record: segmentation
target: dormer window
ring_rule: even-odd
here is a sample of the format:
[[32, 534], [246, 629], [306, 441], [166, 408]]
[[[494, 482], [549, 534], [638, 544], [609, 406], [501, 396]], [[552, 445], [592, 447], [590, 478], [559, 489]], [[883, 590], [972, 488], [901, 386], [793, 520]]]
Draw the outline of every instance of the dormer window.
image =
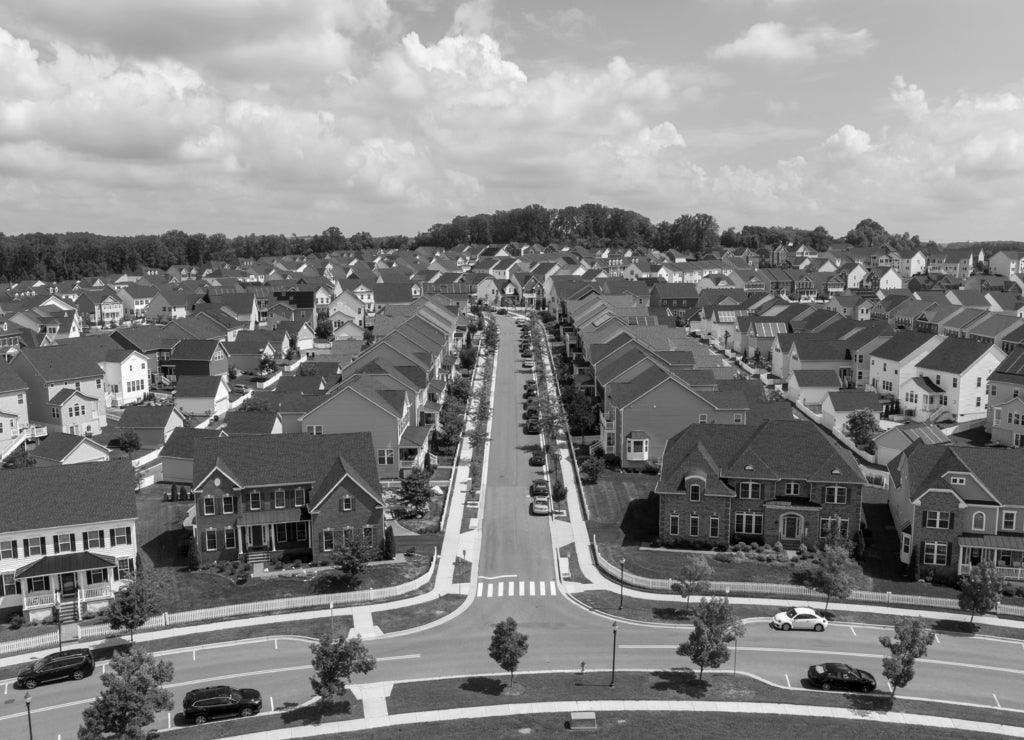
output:
[[966, 478], [962, 476], [950, 476], [950, 485], [965, 485], [966, 482]]
[[692, 502], [699, 502], [701, 494], [701, 488], [700, 484], [695, 483], [689, 485], [689, 500]]

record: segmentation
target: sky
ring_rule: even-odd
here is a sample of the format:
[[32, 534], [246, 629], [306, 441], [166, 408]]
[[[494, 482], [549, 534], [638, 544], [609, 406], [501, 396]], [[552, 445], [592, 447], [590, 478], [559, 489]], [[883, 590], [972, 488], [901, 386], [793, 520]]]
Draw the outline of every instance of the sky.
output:
[[160, 233], [172, 229], [213, 234], [313, 234], [335, 225], [345, 233], [414, 234], [455, 217], [538, 204], [551, 208], [591, 203], [635, 210], [656, 222], [698, 212], [712, 214], [723, 229], [747, 224], [826, 228], [841, 236], [863, 218], [934, 241], [1024, 239], [1024, 3], [1007, 0], [479, 0], [5, 0], [0, 6], [0, 232]]

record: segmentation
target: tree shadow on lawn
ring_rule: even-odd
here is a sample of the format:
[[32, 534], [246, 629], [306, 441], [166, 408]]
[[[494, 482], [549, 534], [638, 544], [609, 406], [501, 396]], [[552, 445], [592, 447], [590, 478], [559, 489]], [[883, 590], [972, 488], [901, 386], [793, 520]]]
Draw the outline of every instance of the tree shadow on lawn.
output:
[[461, 690], [493, 696], [498, 696], [502, 695], [504, 685], [503, 681], [493, 677], [468, 677], [459, 687]]
[[703, 698], [707, 694], [709, 686], [707, 682], [698, 678], [698, 674], [690, 668], [672, 671], [656, 671], [652, 675], [659, 680], [651, 685], [652, 689], [658, 691], [672, 692], [689, 696], [695, 699]]
[[324, 703], [318, 702], [305, 706], [299, 706], [295, 704], [286, 704], [282, 706], [281, 718], [287, 724], [300, 723], [304, 725], [318, 724], [324, 721], [333, 721], [344, 718], [339, 715], [350, 715], [352, 706], [350, 701], [346, 699]]
[[652, 615], [659, 620], [667, 621], [684, 622], [688, 621], [690, 611], [686, 608], [662, 607], [654, 607], [652, 610]]
[[887, 692], [880, 693], [877, 692], [868, 694], [849, 694], [845, 696], [849, 704], [850, 709], [857, 712], [888, 712], [892, 710], [893, 704], [893, 699]]
[[187, 566], [187, 553], [186, 549], [188, 537], [188, 532], [182, 528], [178, 530], [164, 531], [143, 545], [142, 549], [155, 567]]
[[634, 499], [629, 502], [620, 525], [620, 529], [623, 533], [622, 546], [627, 546], [647, 544], [658, 536], [658, 505], [655, 495], [652, 491], [646, 499]]

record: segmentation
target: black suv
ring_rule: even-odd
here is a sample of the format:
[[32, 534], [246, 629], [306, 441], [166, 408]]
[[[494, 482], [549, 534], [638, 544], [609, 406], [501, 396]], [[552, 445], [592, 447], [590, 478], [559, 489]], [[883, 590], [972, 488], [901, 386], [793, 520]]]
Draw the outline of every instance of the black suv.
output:
[[227, 686], [214, 686], [188, 691], [183, 701], [183, 711], [186, 718], [191, 720], [196, 724], [202, 724], [211, 719], [234, 716], [248, 717], [259, 712], [262, 707], [261, 695], [258, 690], [245, 688], [239, 689]]
[[67, 679], [81, 680], [92, 673], [95, 665], [94, 657], [89, 649], [72, 649], [47, 655], [19, 673], [17, 680], [17, 684], [27, 689], [33, 689], [39, 684], [58, 680]]

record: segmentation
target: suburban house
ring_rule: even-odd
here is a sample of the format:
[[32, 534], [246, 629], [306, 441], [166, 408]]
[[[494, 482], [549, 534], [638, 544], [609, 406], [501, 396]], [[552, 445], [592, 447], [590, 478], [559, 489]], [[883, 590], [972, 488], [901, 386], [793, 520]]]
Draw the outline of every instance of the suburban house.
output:
[[52, 432], [32, 450], [31, 455], [36, 461], [36, 466], [67, 465], [91, 462], [103, 462], [112, 459], [110, 451], [103, 445], [87, 437], [56, 432]]
[[1024, 401], [1021, 397], [1024, 393], [1024, 349], [1016, 349], [1000, 363], [989, 377], [987, 385], [988, 405], [985, 426], [985, 430], [990, 433], [992, 442], [1011, 447], [1024, 447]]
[[950, 445], [950, 440], [937, 425], [929, 422], [907, 422], [893, 427], [878, 434], [873, 440], [876, 446], [875, 461], [880, 464], [886, 465], [919, 440], [926, 445]]
[[903, 385], [912, 378], [918, 376], [917, 362], [935, 350], [942, 342], [942, 337], [914, 332], [899, 332], [869, 351], [867, 363], [868, 373], [867, 384], [881, 394], [889, 394], [898, 399]]
[[108, 407], [119, 407], [142, 402], [150, 391], [148, 368], [148, 359], [145, 354], [135, 349], [123, 347], [109, 335], [90, 335], [62, 341], [61, 345], [70, 348], [77, 353], [93, 362], [102, 370], [104, 378], [104, 400]]
[[812, 422], [771, 420], [756, 426], [692, 425], [665, 443], [662, 468], [655, 490], [659, 503], [659, 538], [664, 541], [679, 541], [709, 545], [726, 545], [739, 541], [773, 543], [781, 542], [785, 548], [814, 547], [835, 525], [843, 536], [851, 537], [860, 528], [862, 488], [866, 482], [852, 454], [832, 441]]
[[0, 461], [4, 458], [25, 440], [24, 434], [29, 425], [28, 405], [25, 400], [29, 385], [0, 358]]
[[172, 405], [157, 405], [151, 406], [139, 405], [126, 408], [116, 425], [119, 430], [134, 430], [139, 439], [140, 445], [143, 449], [155, 449], [163, 446], [175, 429], [186, 425], [186, 417]]
[[27, 397], [29, 418], [34, 422], [46, 426], [49, 430], [88, 436], [99, 432], [106, 424], [106, 407], [103, 384], [103, 370], [90, 358], [67, 344], [42, 348], [24, 348], [11, 363], [11, 367], [28, 386]]
[[178, 377], [174, 400], [175, 407], [184, 415], [199, 416], [223, 416], [228, 410], [230, 406], [230, 392], [228, 382], [225, 376], [186, 376]]
[[39, 466], [0, 471], [0, 487], [4, 504], [0, 509], [0, 576], [2, 580], [1, 614], [21, 613], [27, 620], [38, 621], [52, 616], [56, 607], [62, 622], [74, 621], [109, 606], [113, 593], [134, 573], [137, 554], [135, 480], [129, 461], [121, 460], [66, 466]]
[[995, 564], [1001, 577], [1024, 581], [1024, 492], [1019, 484], [1024, 476], [1024, 456], [1012, 449], [927, 445], [917, 441], [889, 464], [891, 481], [889, 501], [894, 521], [900, 536], [900, 559], [908, 565], [916, 561], [925, 577], [933, 575], [951, 582], [980, 562], [987, 561]]
[[207, 440], [226, 436], [222, 430], [210, 429], [198, 429], [187, 427], [179, 427], [173, 431], [161, 450], [160, 459], [162, 466], [162, 481], [172, 483], [186, 483], [191, 486], [193, 480], [193, 464], [196, 444], [203, 444]]
[[229, 356], [224, 342], [214, 339], [182, 339], [174, 347], [166, 361], [162, 362], [160, 370], [161, 374], [169, 378], [184, 376], [225, 376], [229, 369]]
[[845, 434], [844, 428], [850, 414], [859, 410], [866, 409], [870, 411], [877, 422], [881, 412], [881, 405], [876, 394], [870, 391], [858, 390], [839, 390], [827, 393], [821, 404], [821, 425], [839, 435]]
[[193, 527], [202, 562], [245, 559], [251, 562], [264, 562], [272, 558], [300, 558], [317, 562], [330, 559], [335, 552], [358, 540], [378, 545], [384, 537], [384, 508], [371, 437], [368, 431], [348, 434], [306, 435], [277, 435], [212, 438], [196, 446], [193, 483], [196, 502], [196, 514]]
[[931, 352], [917, 361], [917, 377], [908, 378], [900, 387], [900, 399], [905, 414], [918, 420], [929, 421], [951, 420], [957, 423], [985, 418], [987, 414], [988, 379], [1007, 355], [997, 346], [965, 339], [947, 337]]
[[813, 369], [795, 370], [791, 372], [787, 388], [788, 397], [792, 402], [797, 402], [816, 411], [820, 408], [825, 398], [829, 393], [839, 390], [842, 385], [838, 373], [830, 369], [821, 370]]

